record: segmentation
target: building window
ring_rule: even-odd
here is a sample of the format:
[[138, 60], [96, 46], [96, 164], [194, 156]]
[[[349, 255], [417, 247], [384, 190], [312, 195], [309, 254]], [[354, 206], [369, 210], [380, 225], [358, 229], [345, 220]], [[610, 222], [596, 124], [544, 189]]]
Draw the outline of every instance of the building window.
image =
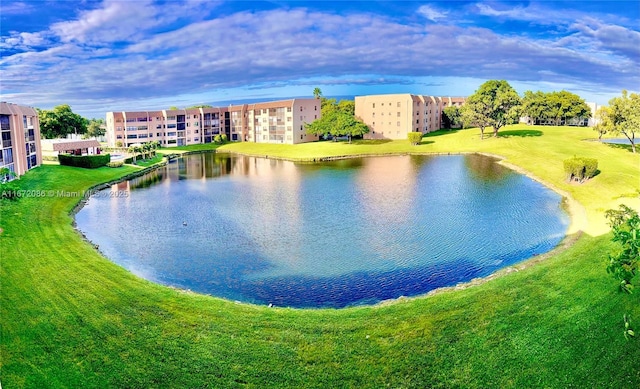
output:
[[401, 107], [401, 103], [399, 102], [397, 102], [397, 107]]
[[398, 128], [400, 125], [400, 121], [398, 121], [397, 124]]
[[372, 108], [375, 108], [375, 103], [373, 103], [372, 106]]
[[401, 114], [398, 110], [397, 115], [398, 118], [399, 116], [400, 118]]

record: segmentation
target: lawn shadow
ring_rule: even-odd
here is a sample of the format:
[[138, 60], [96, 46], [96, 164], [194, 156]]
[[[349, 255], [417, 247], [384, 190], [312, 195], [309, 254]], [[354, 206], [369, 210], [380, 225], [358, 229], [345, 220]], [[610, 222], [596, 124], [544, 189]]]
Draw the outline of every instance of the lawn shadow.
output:
[[631, 145], [632, 144], [623, 144], [615, 143], [601, 142], [608, 146], [613, 148], [625, 150], [629, 152], [633, 152]]
[[517, 130], [503, 131], [499, 132], [498, 136], [501, 137], [535, 137], [542, 136], [543, 132], [539, 130], [526, 129], [524, 130]]
[[417, 145], [416, 146], [432, 144], [436, 142], [434, 141], [424, 140], [424, 139]]

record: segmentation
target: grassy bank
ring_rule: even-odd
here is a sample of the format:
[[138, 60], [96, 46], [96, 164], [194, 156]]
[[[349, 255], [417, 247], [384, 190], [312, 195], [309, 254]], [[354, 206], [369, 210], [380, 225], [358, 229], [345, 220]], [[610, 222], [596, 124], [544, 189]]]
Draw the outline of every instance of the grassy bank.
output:
[[[640, 294], [619, 295], [615, 280], [605, 273], [605, 259], [612, 246], [608, 234], [584, 234], [574, 246], [536, 265], [477, 286], [378, 306], [331, 310], [297, 310], [246, 305], [162, 287], [136, 277], [102, 257], [72, 229], [69, 213], [79, 199], [54, 193], [79, 193], [98, 183], [132, 172], [135, 168], [85, 170], [58, 166], [42, 166], [20, 179], [24, 189], [52, 192], [51, 196], [24, 198], [16, 202], [3, 202], [0, 215], [2, 258], [0, 273], [2, 330], [0, 379], [4, 387], [388, 387], [640, 387], [640, 342], [624, 340], [622, 313], [629, 313], [636, 330], [640, 329]], [[580, 140], [593, 135], [588, 129], [534, 128], [542, 134], [508, 133], [522, 129], [508, 129], [506, 138], [479, 141], [474, 130], [428, 136], [417, 149], [428, 152], [460, 152], [477, 150], [505, 156], [510, 162], [567, 191], [584, 205], [591, 223], [599, 223], [597, 208], [606, 208], [638, 185], [638, 157], [623, 150]], [[224, 149], [292, 158], [298, 155], [317, 156], [359, 154], [415, 151], [403, 141], [373, 144], [315, 144], [275, 147], [268, 154], [261, 145], [229, 144]], [[601, 174], [583, 186], [565, 185], [562, 180], [562, 160], [575, 154], [599, 158]]]

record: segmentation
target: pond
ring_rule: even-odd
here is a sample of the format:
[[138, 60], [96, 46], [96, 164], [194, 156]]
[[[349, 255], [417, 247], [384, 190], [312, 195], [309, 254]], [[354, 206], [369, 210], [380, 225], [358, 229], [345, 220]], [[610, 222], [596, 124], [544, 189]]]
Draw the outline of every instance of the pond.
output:
[[137, 275], [154, 282], [243, 302], [295, 307], [340, 307], [375, 303], [388, 299], [423, 294], [431, 290], [489, 275], [499, 269], [551, 250], [564, 238], [570, 219], [562, 208], [562, 197], [532, 179], [507, 169], [489, 157], [477, 155], [369, 157], [308, 164], [262, 158], [208, 153], [184, 156], [144, 176], [117, 184], [94, 195], [76, 215], [77, 226], [108, 258]]

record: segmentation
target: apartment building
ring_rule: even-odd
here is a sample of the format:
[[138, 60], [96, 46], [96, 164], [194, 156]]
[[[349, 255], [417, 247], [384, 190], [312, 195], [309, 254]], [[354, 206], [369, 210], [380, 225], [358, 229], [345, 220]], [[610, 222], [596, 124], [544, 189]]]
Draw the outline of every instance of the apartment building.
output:
[[7, 168], [18, 176], [22, 175], [29, 170], [42, 164], [42, 156], [40, 146], [41, 137], [37, 111], [33, 108], [0, 101], [0, 131], [1, 135], [0, 168]]
[[387, 94], [383, 95], [355, 96], [355, 116], [369, 126], [370, 132], [364, 135], [364, 139], [406, 139], [409, 132], [417, 132], [428, 133], [443, 128], [442, 115], [443, 109], [449, 106], [462, 106], [466, 99], [462, 97], [441, 97], [406, 94]]
[[319, 140], [317, 135], [308, 135], [304, 127], [306, 123], [310, 123], [321, 117], [321, 101], [318, 99], [292, 99], [290, 100], [258, 103], [248, 105], [247, 110], [248, 115], [246, 141], [261, 143], [277, 143], [296, 144]]
[[320, 99], [290, 99], [279, 101], [263, 102], [251, 104], [231, 105], [227, 107], [212, 107], [177, 110], [106, 112], [106, 135], [109, 146], [114, 147], [119, 146], [126, 147], [138, 143], [157, 141], [164, 147], [170, 147], [213, 142], [216, 135], [225, 135], [229, 141], [245, 141], [261, 143], [281, 143], [294, 144], [318, 140], [317, 136], [305, 134], [304, 125], [320, 117]]

